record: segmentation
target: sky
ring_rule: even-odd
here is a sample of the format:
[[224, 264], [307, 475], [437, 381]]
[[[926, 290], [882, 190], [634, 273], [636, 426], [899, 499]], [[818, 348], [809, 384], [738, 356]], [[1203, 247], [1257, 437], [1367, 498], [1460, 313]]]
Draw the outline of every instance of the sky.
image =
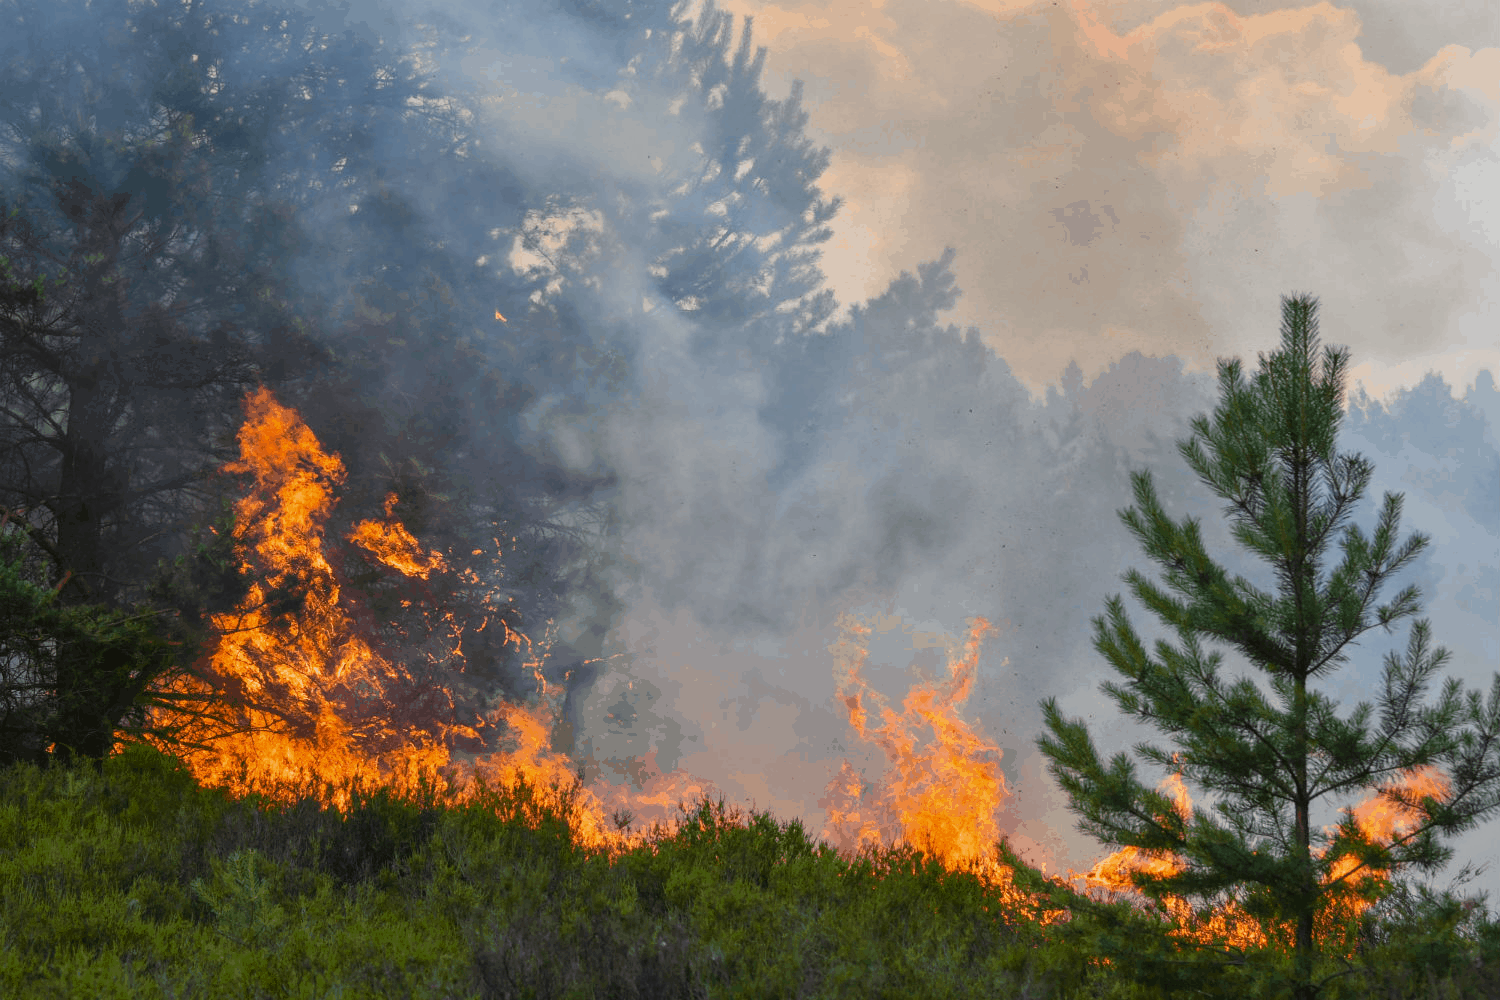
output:
[[1276, 298], [1290, 289], [1315, 289], [1327, 306], [1327, 330], [1361, 354], [1353, 375], [1375, 393], [1415, 382], [1432, 369], [1461, 387], [1495, 362], [1500, 196], [1495, 150], [1500, 83], [1500, 13], [1492, 4], [1368, 2], [1287, 6], [1267, 2], [1203, 3], [965, 0], [783, 3], [731, 0], [723, 8], [754, 19], [755, 38], [768, 47], [767, 77], [783, 86], [804, 79], [814, 135], [834, 152], [824, 184], [846, 198], [824, 270], [848, 302], [876, 293], [895, 274], [954, 245], [963, 297], [951, 321], [978, 327], [1035, 393], [1075, 357], [1089, 380], [1129, 349], [1180, 355], [1192, 370], [1212, 370], [1213, 358], [1274, 347]]
[[[778, 483], [774, 442], [757, 407], [771, 388], [754, 372], [725, 377], [682, 360], [662, 365], [653, 405], [607, 414], [606, 454], [625, 474], [619, 504], [635, 580], [600, 652], [614, 658], [576, 703], [576, 753], [613, 779], [678, 768], [711, 781], [730, 798], [822, 827], [827, 781], [845, 759], [876, 785], [887, 762], [878, 748], [854, 738], [836, 691], [833, 649], [849, 616], [873, 627], [867, 676], [894, 707], [921, 677], [941, 674], [946, 650], [977, 614], [995, 622], [965, 716], [1000, 749], [1009, 795], [1001, 825], [1014, 843], [1051, 870], [1083, 868], [1106, 852], [1081, 834], [1035, 748], [1043, 696], [1090, 720], [1102, 750], [1124, 749], [1144, 734], [1122, 723], [1097, 687], [1107, 676], [1089, 627], [1127, 568], [1150, 566], [1115, 514], [1130, 502], [1128, 469], [1150, 468], [1173, 515], [1200, 517], [1214, 556], [1269, 590], [1270, 573], [1237, 554], [1214, 499], [1190, 474], [1172, 446], [1215, 401], [1215, 359], [1255, 360], [1279, 344], [1279, 296], [1303, 290], [1320, 297], [1323, 342], [1351, 348], [1350, 395], [1365, 401], [1348, 419], [1340, 445], [1374, 460], [1377, 474], [1358, 517], [1368, 533], [1383, 490], [1405, 493], [1403, 529], [1432, 535], [1431, 547], [1385, 594], [1416, 581], [1453, 674], [1486, 689], [1500, 657], [1500, 489], [1494, 373], [1500, 373], [1500, 14], [1489, 4], [1325, 3], [1296, 10], [1260, 3], [763, 2], [733, 0], [722, 8], [751, 18], [773, 97], [804, 81], [810, 135], [832, 151], [822, 190], [845, 199], [822, 263], [844, 311], [864, 309], [867, 357], [908, 358], [895, 367], [856, 360], [840, 391], [846, 414], [818, 428], [797, 477]], [[877, 334], [882, 308], [919, 294], [921, 269], [952, 247], [959, 296], [939, 321], [972, 331], [985, 350], [965, 355], [957, 332], [903, 345], [900, 326]], [[1330, 691], [1347, 704], [1371, 696], [1384, 654], [1405, 648], [1405, 627], [1387, 638], [1373, 632]], [[1495, 862], [1492, 825], [1461, 840], [1458, 861]], [[1052, 433], [1073, 414], [1091, 428], [1089, 441]], [[1136, 627], [1155, 636], [1144, 609], [1128, 600]], [[1473, 884], [1500, 890], [1500, 867]]]

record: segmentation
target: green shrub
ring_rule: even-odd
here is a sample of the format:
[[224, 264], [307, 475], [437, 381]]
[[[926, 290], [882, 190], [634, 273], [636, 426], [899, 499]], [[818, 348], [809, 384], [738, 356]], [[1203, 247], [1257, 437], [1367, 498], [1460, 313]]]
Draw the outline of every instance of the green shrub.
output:
[[[802, 826], [704, 801], [683, 810], [681, 829], [613, 858], [580, 848], [571, 838], [566, 798], [523, 786], [485, 789], [469, 803], [443, 807], [435, 790], [411, 796], [351, 790], [346, 810], [320, 804], [333, 789], [289, 789], [285, 805], [264, 794], [237, 799], [199, 786], [174, 760], [146, 747], [131, 747], [102, 768], [15, 766], [0, 776], [0, 996], [591, 998], [1028, 998], [1148, 1000], [1177, 996], [1275, 997], [1285, 958], [1271, 951], [1224, 963], [1168, 939], [1162, 922], [1117, 904], [1092, 903], [1018, 866], [1017, 883], [1051, 894], [1049, 906], [1069, 919], [1045, 926], [966, 872], [953, 872], [908, 845], [847, 858], [808, 838]], [[1420, 1000], [1500, 994], [1500, 933], [1481, 904], [1413, 889], [1391, 896], [1367, 919], [1362, 952], [1348, 963], [1327, 962], [1327, 1000]]]

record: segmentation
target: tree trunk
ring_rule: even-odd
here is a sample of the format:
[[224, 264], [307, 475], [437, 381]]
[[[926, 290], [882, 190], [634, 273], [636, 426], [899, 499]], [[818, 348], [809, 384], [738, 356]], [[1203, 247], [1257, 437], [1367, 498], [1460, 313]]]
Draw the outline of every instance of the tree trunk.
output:
[[1317, 991], [1312, 982], [1315, 958], [1314, 917], [1319, 895], [1312, 859], [1310, 810], [1312, 797], [1308, 782], [1308, 707], [1307, 678], [1312, 659], [1312, 640], [1301, 595], [1304, 576], [1315, 574], [1317, 568], [1309, 562], [1308, 529], [1309, 479], [1308, 458], [1303, 445], [1300, 441], [1294, 450], [1293, 471], [1293, 498], [1296, 521], [1296, 545], [1291, 562], [1291, 578], [1297, 600], [1297, 639], [1294, 653], [1295, 689], [1293, 712], [1294, 739], [1296, 851], [1300, 867], [1294, 948], [1294, 1000], [1315, 1000]]
[[[71, 393], [64, 460], [54, 513], [57, 526], [57, 548], [65, 577], [58, 592], [61, 603], [77, 606], [96, 602], [105, 596], [102, 550], [102, 517], [110, 503], [106, 492], [110, 478], [103, 437], [108, 427], [100, 427], [98, 388], [84, 384]], [[59, 646], [56, 663], [57, 729], [54, 735], [57, 759], [64, 763], [76, 756], [100, 759], [112, 749], [113, 724], [107, 719], [106, 706], [112, 703], [111, 676], [118, 665], [99, 662], [98, 651], [76, 642]]]
[[[111, 604], [115, 584], [107, 578], [104, 557], [104, 521], [121, 503], [120, 481], [110, 460], [110, 438], [116, 422], [116, 397], [123, 388], [113, 355], [114, 339], [123, 322], [120, 285], [113, 280], [114, 264], [119, 255], [118, 213], [125, 203], [117, 201], [112, 212], [101, 209], [83, 243], [100, 248], [100, 259], [81, 282], [85, 302], [81, 309], [78, 351], [79, 368], [68, 378], [68, 402], [58, 491], [52, 507], [56, 523], [60, 581], [59, 600], [66, 605]], [[127, 678], [120, 673], [127, 665], [102, 662], [101, 651], [85, 642], [58, 649], [56, 684], [57, 706], [56, 756], [64, 763], [76, 755], [100, 760], [112, 750], [116, 719], [108, 717]]]
[[1294, 945], [1294, 1000], [1314, 1000], [1315, 992], [1312, 981], [1315, 946], [1313, 934], [1317, 889], [1314, 877], [1310, 844], [1310, 797], [1307, 786], [1306, 722], [1307, 700], [1305, 675], [1298, 675], [1293, 712], [1298, 751], [1294, 760], [1297, 770], [1295, 811], [1297, 859], [1301, 864], [1299, 901], [1297, 906]]

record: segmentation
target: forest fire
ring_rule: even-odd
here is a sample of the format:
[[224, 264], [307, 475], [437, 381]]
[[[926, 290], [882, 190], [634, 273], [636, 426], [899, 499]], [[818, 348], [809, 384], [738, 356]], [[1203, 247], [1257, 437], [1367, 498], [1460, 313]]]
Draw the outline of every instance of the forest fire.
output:
[[[992, 628], [986, 619], [972, 619], [963, 651], [950, 650], [947, 681], [916, 687], [906, 695], [899, 715], [869, 688], [861, 673], [868, 656], [869, 626], [853, 621], [844, 622], [845, 639], [833, 648], [839, 695], [849, 712], [850, 723], [858, 735], [881, 746], [895, 770], [879, 789], [865, 789], [847, 760], [830, 783], [823, 803], [829, 812], [825, 837], [849, 850], [887, 845], [902, 838], [951, 864], [988, 858], [1000, 832], [997, 819], [1007, 793], [1000, 767], [1001, 750], [978, 737], [956, 711], [967, 700], [974, 684], [981, 640]], [[929, 746], [919, 749], [914, 727], [926, 725], [934, 736]], [[878, 728], [871, 722], [869, 702], [881, 715]]]
[[[1165, 910], [1176, 925], [1174, 934], [1206, 942], [1218, 940], [1239, 948], [1265, 947], [1267, 937], [1261, 923], [1247, 914], [1233, 901], [1219, 906], [1205, 915], [1197, 914], [1187, 899], [1168, 895], [1163, 901]], [[1100, 890], [1107, 897], [1115, 898], [1124, 895], [1139, 898], [1131, 876], [1136, 871], [1156, 875], [1170, 875], [1179, 870], [1180, 861], [1169, 856], [1155, 856], [1128, 845], [1100, 860], [1086, 873], [1070, 872], [1068, 880], [1076, 885], [1080, 883], [1087, 890]], [[1170, 774], [1157, 788], [1170, 797], [1178, 814], [1185, 818], [1190, 817], [1192, 809], [1191, 797], [1179, 773]]]
[[[1231, 900], [1205, 915], [1196, 914], [1187, 899], [1168, 895], [1163, 901], [1165, 909], [1179, 927], [1174, 933], [1204, 940], [1220, 940], [1241, 948], [1264, 947], [1268, 941], [1265, 927]], [[1136, 893], [1131, 876], [1136, 871], [1166, 876], [1179, 870], [1180, 862], [1169, 856], [1152, 856], [1133, 847], [1125, 847], [1100, 860], [1087, 873], [1070, 873], [1070, 881], [1087, 889], [1100, 890], [1109, 897]], [[1377, 793], [1350, 810], [1364, 835], [1374, 843], [1386, 843], [1408, 831], [1419, 814]], [[1336, 923], [1356, 918], [1369, 906], [1363, 892], [1384, 883], [1386, 876], [1377, 872], [1355, 877], [1360, 863], [1350, 854], [1337, 859], [1327, 877], [1327, 883], [1354, 877], [1353, 894], [1342, 906], [1325, 911], [1321, 937], [1337, 935]], [[1434, 768], [1419, 768], [1391, 784], [1392, 789], [1404, 791], [1419, 797], [1447, 795], [1448, 783]], [[1191, 815], [1192, 800], [1179, 774], [1168, 775], [1158, 789], [1171, 797], [1177, 812], [1185, 818]]]
[[[256, 790], [271, 795], [315, 776], [344, 805], [340, 784], [352, 781], [408, 792], [423, 780], [462, 801], [472, 796], [479, 777], [492, 787], [523, 777], [538, 792], [574, 788], [570, 821], [579, 844], [613, 853], [647, 841], [642, 831], [629, 832], [621, 813], [661, 812], [713, 787], [682, 772], [657, 774], [650, 754], [639, 787], [577, 788], [571, 760], [549, 748], [555, 701], [539, 669], [547, 651], [494, 616], [509, 642], [527, 651], [543, 697], [534, 708], [503, 703], [471, 726], [456, 721], [451, 694], [384, 656], [356, 623], [357, 615], [325, 550], [325, 528], [347, 474], [339, 457], [325, 452], [299, 416], [262, 389], [247, 397], [239, 460], [225, 467], [253, 483], [235, 507], [239, 552], [257, 580], [235, 613], [213, 619], [221, 635], [209, 666], [220, 696], [239, 706], [235, 733], [195, 733], [208, 748], [189, 753], [186, 763], [200, 781], [242, 794]], [[1019, 904], [1026, 902], [993, 852], [1008, 791], [1000, 767], [1001, 749], [981, 738], [958, 714], [975, 683], [982, 639], [993, 630], [986, 619], [974, 618], [963, 641], [948, 649], [947, 676], [912, 688], [898, 713], [864, 679], [871, 626], [850, 619], [843, 622], [844, 639], [832, 648], [839, 693], [854, 732], [882, 749], [892, 768], [879, 782], [867, 786], [847, 760], [827, 786], [825, 839], [849, 855], [906, 841], [954, 870], [969, 870]], [[455, 570], [441, 551], [426, 550], [396, 517], [399, 496], [387, 493], [383, 519], [356, 522], [344, 538], [391, 571], [421, 582]], [[1230, 903], [1204, 916], [1182, 899], [1167, 898], [1165, 908], [1181, 934], [1243, 946], [1264, 946], [1263, 926]], [[1125, 848], [1063, 881], [1110, 896], [1133, 898], [1133, 871], [1175, 872], [1178, 861]], [[1398, 803], [1377, 795], [1352, 811], [1368, 838], [1387, 841], [1407, 828], [1413, 815]], [[455, 740], [476, 739], [486, 726], [503, 727], [514, 746], [469, 760], [455, 752]], [[1403, 787], [1419, 796], [1445, 793], [1442, 776], [1430, 770], [1410, 774]], [[462, 663], [463, 629], [447, 614], [443, 656]], [[1179, 774], [1160, 786], [1184, 817], [1192, 803]], [[278, 605], [278, 590], [294, 585], [302, 597], [295, 614]], [[204, 681], [180, 681], [177, 693], [212, 696]], [[1357, 863], [1350, 857], [1335, 865], [1331, 878], [1356, 877]]]
[[[473, 794], [475, 776], [495, 785], [523, 776], [541, 794], [574, 784], [570, 761], [548, 749], [551, 706], [545, 698], [535, 709], [503, 703], [479, 724], [505, 726], [517, 746], [470, 763], [454, 756], [455, 739], [479, 737], [476, 727], [452, 721], [452, 695], [421, 680], [410, 667], [385, 659], [361, 633], [324, 545], [325, 527], [346, 474], [339, 457], [326, 453], [298, 415], [262, 388], [246, 399], [246, 419], [239, 433], [240, 458], [225, 470], [248, 475], [254, 485], [235, 507], [239, 551], [259, 577], [236, 612], [213, 619], [221, 634], [209, 670], [224, 695], [236, 695], [238, 731], [227, 734], [187, 731], [212, 748], [187, 754], [186, 763], [199, 780], [241, 794], [257, 790], [270, 795], [312, 777], [331, 787], [349, 781], [406, 791], [424, 779], [439, 789], [450, 778], [458, 802]], [[346, 540], [372, 554], [381, 565], [416, 580], [452, 570], [441, 552], [425, 551], [394, 515], [398, 496], [387, 494], [384, 520], [355, 523]], [[575, 839], [593, 849], [623, 849], [632, 840], [606, 820], [606, 804], [586, 789], [578, 789], [571, 818]], [[302, 590], [301, 606], [294, 615], [276, 611], [273, 590], [293, 584]], [[462, 628], [445, 615], [449, 657], [462, 659]], [[177, 693], [213, 696], [202, 680], [180, 682]], [[510, 641], [530, 650], [530, 640], [501, 622]], [[540, 655], [525, 664], [539, 674]], [[343, 805], [348, 793], [337, 791], [333, 803]]]
[[[947, 681], [913, 687], [904, 700], [901, 714], [891, 709], [863, 678], [871, 626], [851, 620], [844, 622], [845, 639], [833, 648], [840, 695], [856, 734], [881, 746], [893, 767], [882, 784], [866, 785], [847, 760], [827, 787], [828, 825], [822, 836], [848, 853], [906, 841], [940, 858], [947, 867], [974, 871], [1016, 903], [1028, 902], [1011, 884], [1010, 873], [993, 855], [992, 847], [1000, 832], [998, 818], [1009, 794], [999, 767], [1001, 750], [979, 738], [956, 713], [972, 690], [982, 638], [993, 630], [984, 618], [975, 618], [961, 651], [949, 650]], [[1243, 948], [1265, 948], [1269, 939], [1264, 926], [1232, 900], [1201, 913], [1182, 897], [1167, 896], [1163, 905], [1177, 936]], [[1085, 873], [1072, 872], [1058, 881], [1114, 899], [1142, 900], [1131, 878], [1136, 871], [1168, 876], [1180, 869], [1180, 860], [1125, 847], [1103, 858]], [[1374, 795], [1351, 810], [1366, 838], [1385, 844], [1409, 829], [1417, 814], [1384, 796]], [[1351, 902], [1325, 915], [1325, 934], [1337, 933], [1334, 923], [1357, 916], [1370, 905], [1362, 892], [1385, 880], [1378, 872], [1359, 878]], [[1434, 768], [1416, 770], [1391, 786], [1421, 797], [1446, 795], [1448, 785]], [[1192, 799], [1180, 773], [1173, 773], [1158, 786], [1184, 818], [1191, 816]], [[1333, 865], [1328, 881], [1352, 876], [1359, 863], [1348, 855]], [[919, 749], [916, 728], [926, 725], [932, 732], [932, 743]], [[872, 706], [881, 718], [878, 727], [870, 720]]]

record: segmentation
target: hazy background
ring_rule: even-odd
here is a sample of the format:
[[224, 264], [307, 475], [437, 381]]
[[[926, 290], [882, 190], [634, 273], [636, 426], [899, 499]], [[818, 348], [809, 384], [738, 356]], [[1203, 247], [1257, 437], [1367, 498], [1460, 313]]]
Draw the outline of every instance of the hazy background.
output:
[[[1096, 689], [1103, 675], [1088, 626], [1129, 566], [1151, 569], [1114, 515], [1129, 502], [1128, 467], [1150, 467], [1175, 513], [1201, 517], [1217, 557], [1269, 588], [1271, 576], [1230, 547], [1216, 499], [1192, 478], [1172, 445], [1214, 401], [1213, 359], [1237, 355], [1249, 365], [1279, 343], [1279, 295], [1301, 290], [1321, 296], [1323, 341], [1353, 348], [1351, 384], [1372, 396], [1352, 409], [1341, 444], [1374, 460], [1377, 471], [1359, 522], [1368, 530], [1382, 490], [1406, 494], [1403, 530], [1430, 533], [1434, 543], [1412, 574], [1455, 674], [1483, 685], [1500, 663], [1500, 465], [1496, 449], [1500, 268], [1500, 13], [1484, 4], [1359, 3], [1287, 9], [1268, 3], [735, 2], [724, 9], [752, 17], [773, 97], [804, 80], [810, 134], [832, 151], [821, 189], [844, 199], [821, 263], [856, 331], [836, 378], [842, 410], [823, 417], [804, 442], [806, 467], [790, 481], [776, 480], [779, 457], [757, 402], [771, 387], [747, 372], [748, 389], [664, 373], [656, 412], [610, 416], [622, 468], [628, 549], [645, 571], [606, 647], [631, 656], [589, 690], [577, 749], [600, 760], [656, 750], [655, 764], [710, 777], [725, 791], [819, 827], [825, 782], [846, 755], [875, 780], [885, 758], [851, 739], [827, 654], [842, 610], [887, 615], [872, 647], [872, 675], [895, 705], [914, 680], [907, 666], [942, 669], [932, 644], [981, 613], [1002, 627], [986, 644], [970, 716], [1000, 746], [1013, 797], [1002, 825], [1055, 864], [1085, 865], [1099, 851], [1077, 833], [1034, 749], [1038, 698], [1056, 694], [1068, 711], [1092, 716], [1103, 748], [1131, 742]], [[1370, 695], [1385, 650], [1405, 647], [1405, 629], [1384, 640], [1367, 638], [1338, 684], [1345, 703]], [[924, 316], [916, 271], [948, 248], [961, 297]], [[1492, 829], [1467, 838], [1459, 859], [1491, 860]], [[1154, 621], [1133, 605], [1136, 626], [1155, 636]]]
[[813, 135], [834, 152], [823, 185], [846, 198], [823, 267], [845, 302], [877, 294], [894, 275], [957, 245], [955, 273], [964, 293], [951, 321], [976, 327], [1035, 394], [1074, 356], [1090, 381], [1128, 350], [1182, 357], [1190, 370], [1209, 370], [1219, 354], [1252, 355], [1272, 342], [1275, 296], [1295, 286], [1315, 289], [1328, 306], [1329, 333], [1355, 347], [1358, 377], [1375, 393], [1414, 384], [1430, 369], [1462, 387], [1494, 359], [1495, 247], [1500, 220], [1500, 182], [1494, 157], [1500, 82], [1500, 13], [1493, 5], [1463, 2], [1280, 5], [1268, 2], [1173, 4], [1154, 0], [785, 2], [730, 0], [724, 8], [753, 18], [773, 94], [804, 79]]

